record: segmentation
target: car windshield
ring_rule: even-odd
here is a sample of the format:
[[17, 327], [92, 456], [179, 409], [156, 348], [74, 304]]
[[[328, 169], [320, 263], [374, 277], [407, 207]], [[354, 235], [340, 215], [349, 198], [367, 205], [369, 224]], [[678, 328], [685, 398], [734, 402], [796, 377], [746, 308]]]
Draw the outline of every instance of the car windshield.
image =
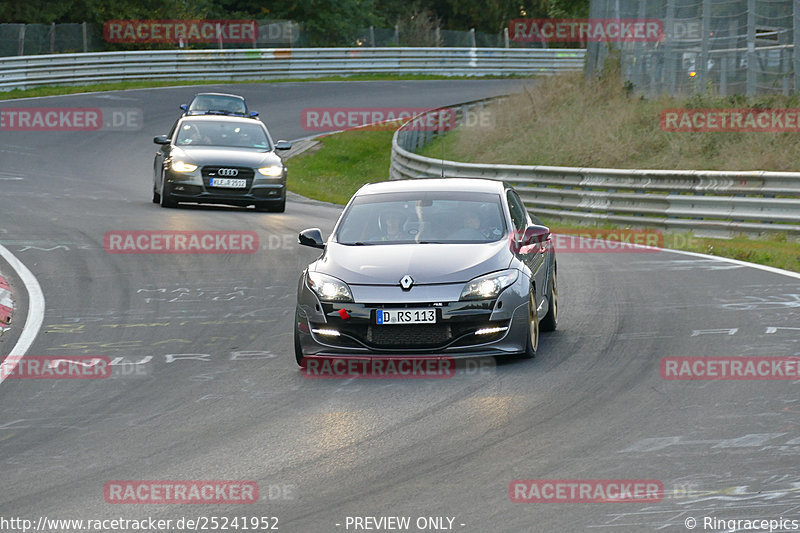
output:
[[179, 128], [175, 143], [179, 146], [213, 146], [251, 148], [268, 150], [270, 146], [266, 133], [260, 124], [254, 121], [250, 123], [197, 120], [183, 121]]
[[486, 243], [501, 240], [507, 231], [500, 195], [490, 193], [448, 192], [411, 192], [370, 194], [357, 197], [344, 214], [337, 228], [335, 239], [340, 244], [350, 245], [424, 243]]
[[214, 111], [230, 113], [246, 114], [247, 110], [243, 99], [216, 95], [197, 95], [189, 107], [189, 111], [194, 111], [198, 112], [205, 111]]

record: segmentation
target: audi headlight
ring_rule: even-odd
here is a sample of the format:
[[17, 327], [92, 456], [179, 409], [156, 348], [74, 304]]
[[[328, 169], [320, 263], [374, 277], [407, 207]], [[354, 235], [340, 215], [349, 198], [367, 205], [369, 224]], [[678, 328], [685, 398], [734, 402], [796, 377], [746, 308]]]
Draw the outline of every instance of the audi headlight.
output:
[[308, 272], [308, 285], [320, 299], [324, 301], [349, 302], [353, 300], [351, 292], [347, 284], [337, 278], [328, 275], [315, 272]]
[[497, 272], [476, 278], [467, 283], [461, 293], [460, 300], [468, 300], [489, 299], [498, 297], [501, 292], [516, 281], [518, 276], [518, 271], [513, 269]]
[[258, 168], [258, 172], [262, 175], [270, 177], [280, 177], [283, 172], [283, 166], [268, 166], [264, 167]]
[[173, 160], [171, 164], [171, 170], [181, 173], [185, 173], [192, 172], [198, 168], [198, 166], [179, 160]]

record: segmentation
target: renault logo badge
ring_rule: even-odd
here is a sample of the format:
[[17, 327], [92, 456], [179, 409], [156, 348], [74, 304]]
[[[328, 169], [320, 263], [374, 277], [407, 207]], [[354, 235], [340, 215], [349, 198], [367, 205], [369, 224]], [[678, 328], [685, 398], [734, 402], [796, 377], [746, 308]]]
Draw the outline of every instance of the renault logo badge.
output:
[[414, 282], [410, 275], [405, 275], [400, 281], [400, 285], [403, 290], [409, 290], [412, 286]]

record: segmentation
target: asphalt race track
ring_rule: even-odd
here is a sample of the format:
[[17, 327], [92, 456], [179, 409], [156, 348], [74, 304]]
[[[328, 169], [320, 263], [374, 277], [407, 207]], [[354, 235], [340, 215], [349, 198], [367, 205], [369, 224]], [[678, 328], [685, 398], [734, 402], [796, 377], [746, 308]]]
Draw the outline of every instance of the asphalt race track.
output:
[[[182, 517], [276, 517], [281, 532], [357, 531], [355, 517], [411, 517], [409, 529], [374, 528], [378, 531], [684, 531], [697, 519], [696, 531], [733, 531], [704, 527], [703, 519], [795, 519], [800, 529], [800, 398], [798, 380], [684, 381], [661, 379], [660, 360], [672, 356], [800, 356], [800, 278], [723, 261], [669, 252], [559, 254], [559, 330], [543, 336], [536, 359], [505, 362], [462, 363], [452, 379], [372, 380], [305, 379], [293, 360], [292, 327], [297, 277], [317, 253], [295, 244], [298, 230], [318, 225], [327, 236], [341, 208], [291, 195], [284, 214], [215, 206], [163, 209], [151, 203], [153, 135], [165, 133], [196, 89], [182, 87], [4, 102], [1, 107], [111, 107], [143, 110], [143, 126], [137, 131], [51, 132], [0, 131], [0, 242], [33, 272], [47, 302], [43, 324], [27, 356], [103, 355], [116, 362], [112, 377], [94, 380], [5, 379], [0, 385], [0, 519], [170, 519], [174, 522]], [[519, 90], [519, 81], [459, 81], [296, 83], [201, 87], [242, 93], [261, 114], [276, 140], [304, 138], [300, 112], [306, 107], [435, 107]], [[116, 230], [252, 230], [259, 236], [259, 250], [252, 254], [110, 254], [103, 247], [105, 232]], [[249, 504], [108, 504], [103, 487], [119, 480], [236, 480], [257, 482], [260, 500]], [[509, 485], [515, 480], [659, 480], [664, 490], [657, 502], [515, 503], [509, 498]], [[5, 261], [0, 270], [12, 283], [17, 303], [14, 328], [0, 340], [3, 356], [15, 345], [29, 304], [23, 284]]]

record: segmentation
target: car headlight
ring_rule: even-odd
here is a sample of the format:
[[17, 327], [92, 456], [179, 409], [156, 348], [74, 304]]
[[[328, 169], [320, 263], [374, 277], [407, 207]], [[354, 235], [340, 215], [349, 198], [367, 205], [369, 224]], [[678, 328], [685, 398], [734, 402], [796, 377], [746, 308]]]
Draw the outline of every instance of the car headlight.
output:
[[283, 172], [283, 166], [268, 166], [264, 167], [258, 168], [258, 172], [262, 175], [272, 177], [280, 177]]
[[328, 275], [315, 272], [308, 272], [308, 285], [321, 300], [326, 301], [346, 302], [353, 300], [351, 291], [346, 283], [334, 277]]
[[507, 270], [486, 275], [476, 278], [467, 283], [461, 293], [460, 300], [468, 300], [489, 299], [498, 297], [501, 292], [516, 281], [518, 276], [518, 271], [514, 269]]
[[176, 172], [185, 173], [192, 172], [199, 167], [196, 165], [190, 164], [180, 160], [173, 160], [171, 164], [171, 169]]

